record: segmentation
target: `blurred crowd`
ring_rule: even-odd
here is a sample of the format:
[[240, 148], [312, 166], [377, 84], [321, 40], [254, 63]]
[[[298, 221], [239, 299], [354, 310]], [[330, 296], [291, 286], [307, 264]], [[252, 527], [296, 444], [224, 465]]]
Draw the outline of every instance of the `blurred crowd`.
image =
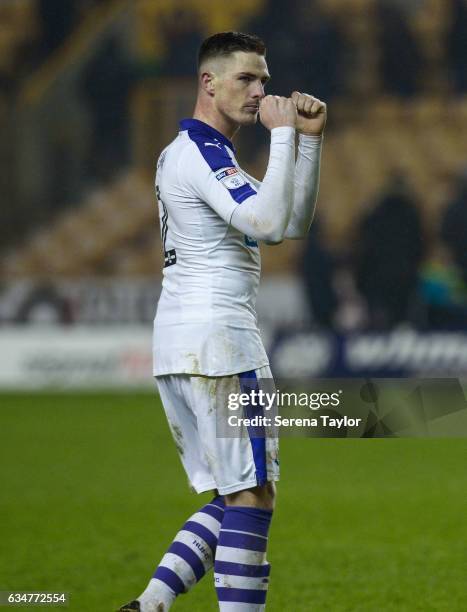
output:
[[1, 37], [0, 90], [1, 96], [10, 99], [15, 95], [25, 79], [32, 74], [46, 62], [53, 52], [62, 46], [71, 34], [89, 13], [92, 8], [100, 4], [102, 0], [26, 0], [3, 0], [0, 6]]
[[[274, 89], [285, 94], [299, 82], [327, 100], [344, 92], [352, 94], [352, 83], [358, 50], [348, 33], [352, 28], [344, 3], [322, 0], [289, 0], [286, 6], [283, 0], [265, 0], [263, 11], [243, 23], [243, 29], [261, 35], [269, 46], [268, 60], [274, 71]], [[381, 89], [393, 95], [411, 96], [424, 91], [427, 82], [419, 78], [433, 69], [433, 56], [450, 84], [451, 92], [467, 93], [467, 3], [463, 0], [446, 0], [442, 4], [446, 24], [435, 35], [442, 40], [433, 41], [440, 48], [434, 56], [424, 47], [423, 38], [414, 26], [418, 11], [422, 12], [430, 0], [377, 0], [367, 3], [367, 17], [376, 51], [377, 71]], [[112, 4], [111, 0], [4, 0], [0, 6], [2, 58], [0, 66], [0, 90], [3, 95], [11, 94], [26, 76], [35, 70], [64, 43], [94, 8]], [[193, 75], [197, 47], [207, 34], [203, 14], [203, 3], [185, 3], [180, 1], [173, 1], [173, 9], [159, 15], [154, 4], [155, 23], [147, 28], [146, 36], [157, 38], [160, 51], [151, 57], [142, 52], [139, 62], [150, 66], [151, 74], [175, 76]], [[143, 0], [136, 0], [135, 5], [144, 4]]]
[[318, 328], [351, 331], [358, 329], [385, 331], [409, 324], [418, 329], [462, 329], [467, 327], [467, 169], [452, 182], [451, 198], [440, 213], [438, 230], [434, 236], [428, 236], [419, 205], [404, 173], [394, 173], [380, 195], [357, 226], [354, 238], [347, 253], [336, 256], [329, 247], [320, 229], [319, 220], [313, 223], [301, 264], [301, 269], [313, 323]]
[[[467, 325], [467, 172], [451, 179], [451, 196], [440, 212], [437, 232], [426, 229], [421, 206], [410, 185], [410, 178], [402, 170], [393, 172], [378, 197], [355, 224], [353, 239], [341, 255], [328, 245], [318, 218], [314, 225], [305, 249], [301, 269], [315, 325], [326, 328], [347, 329], [361, 328], [388, 329], [408, 321], [421, 328], [447, 328]], [[263, 0], [261, 10], [244, 19], [241, 29], [259, 34], [268, 43], [268, 61], [273, 78], [269, 90], [286, 96], [298, 86], [329, 102], [388, 96], [404, 100], [420, 97], [441, 87], [447, 97], [461, 97], [467, 94], [467, 0], [445, 0], [443, 4], [444, 26], [414, 27], [430, 0], [377, 0], [367, 3], [367, 10], [349, 14], [352, 2], [344, 3], [335, 0]], [[44, 197], [36, 196], [34, 202], [42, 212], [40, 216], [29, 208], [20, 218], [22, 203], [11, 196], [12, 205], [2, 213], [2, 224], [11, 223], [18, 238], [31, 223], [51, 218], [74, 200], [77, 204], [90, 185], [104, 184], [132, 164], [130, 100], [141, 83], [160, 78], [193, 77], [198, 46], [209, 33], [203, 14], [203, 3], [173, 2], [173, 10], [158, 14], [158, 3], [153, 3], [154, 23], [149, 19], [145, 31], [158, 51], [146, 52], [152, 46], [143, 44], [141, 49], [130, 40], [128, 28], [115, 28], [100, 38], [93, 52], [82, 62], [66, 107], [67, 112], [77, 104], [86, 119], [75, 123], [85, 142], [83, 148], [60, 130], [50, 170], [50, 184]], [[4, 0], [0, 6], [0, 112], [15, 110], [25, 82], [56, 57], [94, 12], [112, 4], [111, 0]], [[8, 182], [2, 177], [2, 189]], [[53, 138], [53, 128], [46, 133]]]

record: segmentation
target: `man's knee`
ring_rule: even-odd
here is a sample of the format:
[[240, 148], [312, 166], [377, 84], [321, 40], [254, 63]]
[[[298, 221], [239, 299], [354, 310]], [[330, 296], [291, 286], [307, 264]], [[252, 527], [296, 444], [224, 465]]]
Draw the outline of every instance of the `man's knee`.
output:
[[243, 490], [229, 495], [225, 495], [225, 501], [227, 506], [243, 506], [259, 508], [270, 510], [274, 510], [276, 495], [276, 487], [274, 482], [267, 482], [265, 485]]

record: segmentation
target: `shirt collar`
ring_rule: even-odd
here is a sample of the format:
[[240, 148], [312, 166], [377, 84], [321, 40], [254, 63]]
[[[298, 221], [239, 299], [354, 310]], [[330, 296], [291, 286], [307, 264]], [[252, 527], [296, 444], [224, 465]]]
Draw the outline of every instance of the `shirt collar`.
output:
[[197, 119], [189, 118], [180, 121], [180, 130], [193, 130], [203, 134], [204, 135], [218, 140], [235, 152], [235, 149], [232, 142], [216, 129], [204, 122]]

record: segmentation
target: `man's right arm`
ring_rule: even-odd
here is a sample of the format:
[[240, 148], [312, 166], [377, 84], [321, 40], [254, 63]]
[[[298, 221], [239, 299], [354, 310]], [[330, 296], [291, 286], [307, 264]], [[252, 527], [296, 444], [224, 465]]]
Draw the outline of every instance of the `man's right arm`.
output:
[[221, 168], [217, 171], [210, 168], [207, 163], [203, 165], [204, 173], [190, 172], [192, 185], [202, 200], [207, 202], [225, 221], [243, 233], [254, 239], [275, 243], [282, 241], [290, 219], [294, 197], [295, 129], [296, 108], [291, 100], [268, 95], [261, 104], [261, 122], [271, 130], [271, 143], [269, 161], [265, 176], [258, 191], [253, 188], [246, 177], [234, 168]]
[[256, 195], [247, 199], [240, 205], [235, 208], [230, 221], [235, 228], [253, 238], [274, 243], [282, 241], [289, 222], [293, 206], [294, 196], [295, 135], [295, 128], [288, 126], [283, 126], [271, 129], [271, 142], [269, 159], [266, 174]]

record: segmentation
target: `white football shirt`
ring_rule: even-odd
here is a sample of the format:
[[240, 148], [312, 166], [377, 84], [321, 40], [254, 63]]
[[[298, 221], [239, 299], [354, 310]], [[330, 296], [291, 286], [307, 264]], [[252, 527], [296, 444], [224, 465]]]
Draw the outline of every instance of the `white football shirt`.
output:
[[256, 192], [251, 179], [240, 170], [233, 145], [223, 134], [196, 118], [181, 121], [179, 135], [162, 153], [157, 163], [156, 188], [159, 210], [164, 263], [162, 290], [154, 322], [154, 375], [185, 373], [194, 375], [217, 376], [235, 374], [261, 368], [269, 363], [261, 340], [255, 308], [260, 275], [260, 256], [257, 242], [229, 225], [234, 209]]

